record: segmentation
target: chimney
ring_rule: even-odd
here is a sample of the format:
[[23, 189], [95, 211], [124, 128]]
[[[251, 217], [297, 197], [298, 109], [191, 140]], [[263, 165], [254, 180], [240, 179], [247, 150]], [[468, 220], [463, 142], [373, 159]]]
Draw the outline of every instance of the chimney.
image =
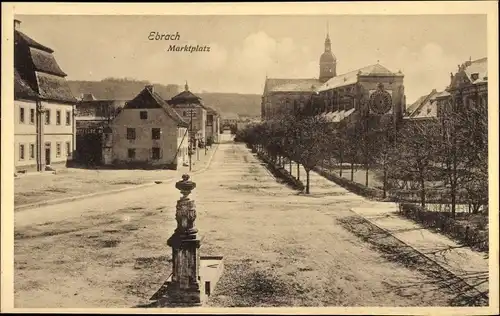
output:
[[152, 85], [147, 85], [145, 86], [147, 90], [149, 90], [152, 94], [154, 91], [154, 86]]
[[14, 29], [16, 30], [20, 30], [20, 26], [21, 22], [20, 20], [14, 19]]

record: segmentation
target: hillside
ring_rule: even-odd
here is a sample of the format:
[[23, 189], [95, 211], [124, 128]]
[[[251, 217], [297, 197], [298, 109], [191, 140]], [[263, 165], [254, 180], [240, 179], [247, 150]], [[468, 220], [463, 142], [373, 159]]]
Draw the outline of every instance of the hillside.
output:
[[[145, 85], [151, 84], [150, 82], [131, 79], [112, 78], [108, 78], [101, 81], [68, 81], [70, 87], [74, 95], [78, 97], [85, 93], [92, 93], [96, 99], [108, 99], [129, 100], [133, 98], [143, 89]], [[231, 93], [218, 93], [202, 92], [204, 93], [195, 93], [202, 98], [205, 104], [219, 111], [222, 115], [231, 113], [235, 113], [241, 116], [260, 116], [260, 95]], [[182, 91], [180, 86], [172, 84], [165, 85], [159, 84], [153, 84], [156, 92], [163, 98], [167, 100]]]

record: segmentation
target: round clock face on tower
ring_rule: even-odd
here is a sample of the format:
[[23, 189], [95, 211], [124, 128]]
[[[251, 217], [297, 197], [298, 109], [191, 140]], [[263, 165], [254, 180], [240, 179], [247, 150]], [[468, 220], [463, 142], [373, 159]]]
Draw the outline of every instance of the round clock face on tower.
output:
[[370, 107], [373, 112], [377, 114], [385, 114], [390, 111], [392, 104], [392, 99], [390, 94], [386, 91], [382, 91], [378, 90], [380, 91], [375, 91], [370, 97]]

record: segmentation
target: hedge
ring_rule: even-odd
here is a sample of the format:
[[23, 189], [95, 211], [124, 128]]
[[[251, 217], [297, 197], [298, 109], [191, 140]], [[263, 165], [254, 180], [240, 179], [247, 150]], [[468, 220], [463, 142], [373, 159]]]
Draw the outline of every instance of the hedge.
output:
[[379, 189], [369, 187], [349, 180], [338, 176], [332, 171], [328, 171], [327, 169], [321, 167], [317, 167], [313, 169], [319, 174], [329, 180], [339, 185], [356, 194], [369, 198], [382, 199], [383, 197], [383, 191]]
[[257, 156], [259, 159], [266, 163], [273, 175], [281, 179], [286, 183], [295, 189], [300, 190], [300, 191], [304, 190], [305, 186], [302, 182], [303, 181], [298, 180], [294, 177], [285, 169], [279, 166], [278, 166], [269, 159], [266, 155], [262, 153], [258, 153]]
[[[420, 198], [421, 190], [388, 190], [388, 196], [392, 201], [396, 202], [400, 201], [411, 202], [420, 202]], [[449, 190], [443, 189], [436, 189], [430, 188], [426, 190], [426, 202], [433, 204], [451, 204], [451, 198]], [[466, 195], [469, 193], [465, 190], [458, 190], [456, 198], [456, 204], [467, 204], [470, 202], [470, 198]]]
[[456, 220], [442, 212], [434, 212], [423, 209], [421, 206], [408, 203], [401, 203], [399, 207], [399, 213], [405, 217], [420, 223], [425, 227], [435, 229], [441, 233], [454, 239], [465, 245], [469, 246], [475, 250], [488, 252], [489, 246], [488, 231], [479, 231], [472, 229], [467, 225]]

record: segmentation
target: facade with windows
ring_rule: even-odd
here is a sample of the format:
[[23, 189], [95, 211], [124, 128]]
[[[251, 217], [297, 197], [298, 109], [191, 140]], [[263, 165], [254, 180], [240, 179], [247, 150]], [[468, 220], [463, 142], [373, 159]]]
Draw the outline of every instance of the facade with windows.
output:
[[187, 161], [188, 149], [188, 125], [154, 90], [153, 86], [149, 85], [144, 88], [134, 99], [126, 103], [124, 107], [120, 112], [111, 122], [108, 128], [104, 128], [103, 151], [103, 161], [105, 165], [110, 165], [130, 167], [147, 167], [176, 169], [178, 165]]
[[16, 172], [37, 171], [49, 170], [60, 166], [64, 166], [73, 159], [73, 154], [75, 150], [75, 129], [74, 110], [76, 99], [72, 94], [66, 79], [66, 75], [59, 66], [53, 55], [53, 50], [35, 41], [20, 31], [20, 21], [15, 20], [14, 43], [14, 81], [15, 91], [14, 95], [15, 115], [15, 164]]

